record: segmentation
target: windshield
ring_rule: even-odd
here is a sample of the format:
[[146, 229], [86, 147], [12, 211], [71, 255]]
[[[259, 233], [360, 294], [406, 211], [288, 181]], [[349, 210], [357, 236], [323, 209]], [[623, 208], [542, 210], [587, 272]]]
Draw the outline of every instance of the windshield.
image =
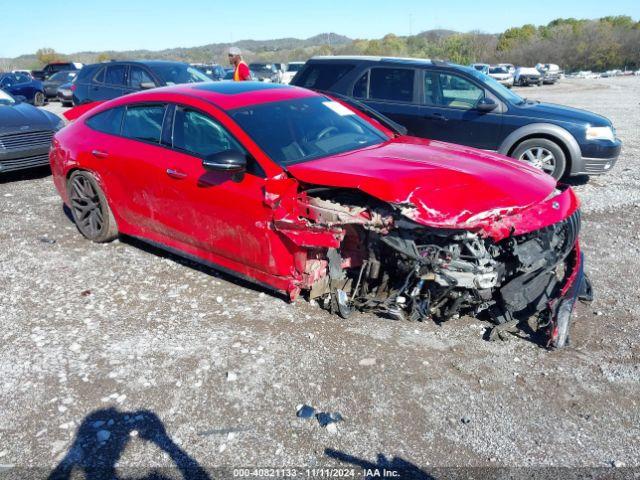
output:
[[508, 72], [508, 70], [506, 68], [502, 67], [492, 67], [489, 69], [489, 73], [492, 74], [507, 74]]
[[12, 105], [16, 103], [13, 97], [7, 93], [1, 90], [0, 91], [0, 105]]
[[162, 80], [168, 85], [187, 83], [212, 82], [211, 79], [195, 68], [186, 65], [176, 64], [170, 64], [168, 65], [152, 65], [151, 67], [154, 72], [159, 75]]
[[286, 166], [382, 143], [388, 139], [385, 135], [346, 107], [323, 96], [255, 105], [231, 111], [230, 115], [270, 158], [282, 166]]
[[489, 86], [506, 100], [514, 104], [519, 105], [525, 103], [524, 99], [494, 79], [474, 69], [467, 69], [466, 71], [482, 82]]

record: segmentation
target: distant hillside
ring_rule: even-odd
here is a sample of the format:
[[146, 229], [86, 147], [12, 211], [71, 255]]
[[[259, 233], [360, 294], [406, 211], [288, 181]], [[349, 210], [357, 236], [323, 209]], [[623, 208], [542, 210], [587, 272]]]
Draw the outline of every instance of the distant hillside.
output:
[[208, 62], [227, 63], [226, 52], [229, 46], [234, 45], [242, 49], [247, 60], [288, 62], [294, 60], [305, 60], [315, 55], [377, 55], [440, 59], [462, 64], [474, 62], [492, 63], [505, 62], [531, 67], [538, 63], [555, 63], [568, 71], [579, 70], [593, 70], [600, 71], [615, 68], [636, 69], [640, 67], [640, 23], [629, 16], [610, 16], [597, 19], [556, 19], [545, 25], [526, 25], [510, 28], [501, 33], [492, 34], [475, 31], [463, 33], [442, 29], [428, 30], [412, 36], [398, 36], [390, 33], [379, 39], [353, 39], [333, 33], [323, 33], [306, 39], [286, 38], [270, 40], [242, 40], [232, 43], [219, 43], [187, 48], [174, 48], [157, 51], [142, 50], [93, 52], [81, 52], [63, 55], [46, 48], [37, 54], [23, 56], [13, 59], [0, 59], [0, 71], [15, 68], [35, 69], [54, 58], [64, 58], [84, 63], [89, 63], [111, 59], [169, 59], [190, 62]]
[[[242, 49], [248, 60], [257, 59], [287, 61], [298, 59], [304, 60], [322, 47], [333, 48], [349, 44], [353, 41], [345, 36], [332, 33], [322, 33], [306, 39], [287, 38], [268, 40], [241, 40], [231, 43], [215, 43], [194, 47], [179, 47], [155, 51], [149, 50], [110, 51], [83, 51], [74, 53], [57, 55], [62, 58], [84, 63], [91, 63], [107, 59], [157, 59], [176, 60], [190, 62], [211, 62], [226, 63], [226, 56], [229, 46], [236, 46]], [[33, 54], [20, 56], [12, 59], [0, 59], [0, 69], [16, 69], [21, 68], [34, 69], [42, 66], [37, 56]]]

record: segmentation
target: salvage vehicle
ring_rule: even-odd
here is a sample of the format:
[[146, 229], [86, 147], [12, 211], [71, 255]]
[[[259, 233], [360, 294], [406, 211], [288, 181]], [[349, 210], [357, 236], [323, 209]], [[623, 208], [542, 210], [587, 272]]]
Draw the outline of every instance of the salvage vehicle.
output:
[[47, 80], [43, 82], [43, 86], [45, 94], [48, 99], [54, 98], [58, 99], [58, 88], [64, 84], [73, 82], [77, 75], [78, 71], [62, 71], [53, 75]]
[[3, 173], [41, 166], [49, 164], [48, 152], [54, 133], [64, 126], [64, 120], [45, 110], [37, 108], [23, 101], [21, 97], [15, 98], [9, 94], [0, 90], [0, 177]]
[[506, 67], [496, 66], [490, 66], [488, 76], [492, 78], [502, 85], [508, 88], [512, 87], [514, 83], [514, 78], [512, 74], [508, 70]]
[[43, 84], [39, 81], [28, 75], [23, 73], [0, 73], [0, 89], [14, 96], [20, 96], [30, 103], [36, 106], [41, 106], [45, 104], [46, 100]]
[[544, 64], [540, 63], [536, 65], [536, 69], [539, 71], [542, 76], [542, 83], [551, 85], [556, 83], [560, 77], [560, 67], [555, 64]]
[[135, 61], [116, 61], [87, 65], [79, 73], [72, 87], [73, 95], [73, 105], [78, 105], [111, 99], [130, 93], [162, 86], [190, 83], [208, 82], [212, 81], [208, 76], [186, 63], [170, 61], [156, 61], [139, 60]]
[[474, 63], [470, 65], [470, 68], [472, 68], [479, 72], [484, 74], [487, 75], [489, 74], [490, 66], [489, 64], [481, 63]]
[[559, 179], [564, 176], [601, 174], [610, 170], [616, 162], [622, 145], [608, 119], [587, 111], [525, 99], [492, 79], [474, 69], [442, 61], [380, 57], [346, 56], [328, 56], [311, 58], [292, 81], [292, 85], [319, 91], [341, 94], [356, 99], [407, 128], [410, 134], [419, 137], [450, 142], [496, 152], [527, 162]]
[[274, 64], [266, 63], [251, 63], [248, 65], [251, 72], [253, 72], [252, 77], [254, 79], [263, 82], [269, 82], [278, 83], [280, 79], [279, 72]]
[[526, 324], [543, 334], [547, 345], [559, 347], [566, 343], [572, 308], [585, 283], [578, 237], [580, 224], [579, 201], [570, 187], [558, 186], [550, 176], [524, 163], [487, 152], [408, 136], [375, 112], [372, 117], [344, 102], [304, 89], [254, 82], [218, 82], [209, 84], [185, 85], [142, 92], [103, 103], [87, 110], [55, 136], [50, 155], [54, 183], [82, 235], [95, 242], [108, 242], [123, 233], [282, 292], [292, 301], [301, 294], [346, 318], [355, 309], [398, 319], [444, 321], [459, 314], [484, 315], [500, 329]]
[[34, 78], [38, 80], [42, 81], [46, 80], [56, 73], [62, 71], [79, 70], [83, 68], [83, 64], [76, 62], [53, 62], [48, 64], [41, 70], [33, 70], [31, 73]]
[[542, 86], [543, 82], [542, 75], [536, 68], [530, 67], [517, 67], [514, 76], [514, 85], [519, 86], [528, 86], [533, 85]]

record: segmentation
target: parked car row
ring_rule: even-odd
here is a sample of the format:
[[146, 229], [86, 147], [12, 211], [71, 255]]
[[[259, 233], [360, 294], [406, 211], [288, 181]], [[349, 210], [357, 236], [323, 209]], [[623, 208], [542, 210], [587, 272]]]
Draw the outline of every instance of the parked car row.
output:
[[521, 66], [515, 67], [511, 64], [503, 63], [495, 65], [491, 65], [483, 63], [472, 63], [470, 67], [484, 74], [489, 76], [508, 88], [514, 86], [524, 86], [550, 84], [556, 83], [560, 78], [562, 73], [558, 65], [552, 64], [544, 64], [540, 63], [533, 67], [527, 67]]

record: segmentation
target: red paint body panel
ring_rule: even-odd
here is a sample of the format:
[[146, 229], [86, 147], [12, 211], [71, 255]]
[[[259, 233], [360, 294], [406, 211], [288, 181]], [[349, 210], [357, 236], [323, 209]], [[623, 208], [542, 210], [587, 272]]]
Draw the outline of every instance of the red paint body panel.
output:
[[[56, 134], [50, 157], [55, 185], [67, 203], [66, 180], [73, 169], [87, 169], [97, 177], [114, 213], [120, 232], [154, 242], [233, 271], [279, 290], [295, 295], [308, 277], [315, 275], [317, 260], [307, 259], [309, 247], [336, 247], [342, 238], [343, 231], [309, 227], [298, 201], [299, 183], [359, 189], [376, 198], [404, 208], [409, 218], [428, 226], [478, 230], [495, 239], [540, 228], [565, 218], [577, 208], [578, 201], [570, 189], [549, 200], [556, 184], [550, 177], [511, 159], [468, 148], [409, 137], [395, 138], [378, 146], [290, 166], [286, 172], [265, 154], [225, 111], [247, 105], [319, 95], [303, 89], [283, 87], [230, 95], [201, 90], [192, 85], [161, 88], [125, 96], [73, 114], [78, 119]], [[213, 173], [204, 169], [199, 159], [162, 146], [96, 132], [85, 125], [85, 120], [95, 113], [114, 106], [150, 102], [164, 102], [191, 106], [215, 118], [245, 147], [266, 173], [266, 179], [246, 173], [240, 180], [229, 174]], [[177, 170], [185, 177], [176, 179], [166, 174], [168, 169]], [[106, 152], [106, 158], [97, 158], [91, 153], [95, 150]]]
[[561, 204], [554, 210], [549, 199], [557, 185], [551, 177], [523, 163], [499, 155], [460, 146], [410, 137], [400, 137], [378, 146], [290, 166], [288, 170], [297, 178], [306, 183], [348, 188], [356, 188], [389, 203], [407, 206], [407, 217], [425, 225], [442, 228], [460, 228], [483, 231], [486, 235], [498, 240], [512, 233], [519, 234], [534, 230], [561, 220], [572, 213], [578, 206], [577, 198], [570, 189], [552, 200]]

